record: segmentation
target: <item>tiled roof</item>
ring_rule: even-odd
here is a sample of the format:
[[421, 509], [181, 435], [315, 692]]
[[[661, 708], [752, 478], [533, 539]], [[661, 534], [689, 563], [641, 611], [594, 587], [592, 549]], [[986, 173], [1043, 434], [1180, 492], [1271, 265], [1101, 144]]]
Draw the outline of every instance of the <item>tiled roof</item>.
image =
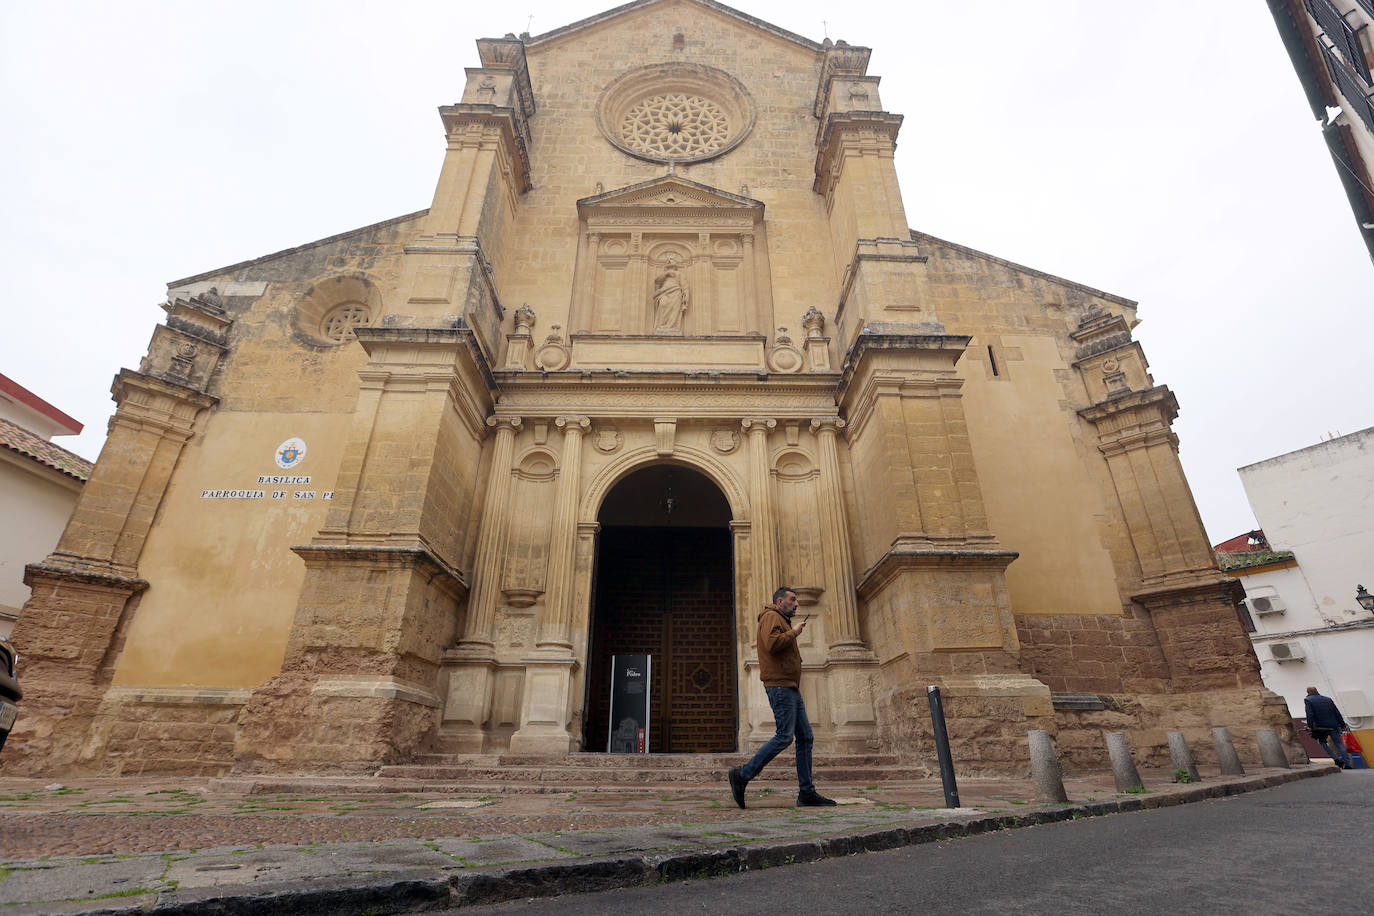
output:
[[1213, 546], [1214, 551], [1226, 553], [1247, 553], [1265, 549], [1269, 546], [1262, 529], [1256, 529], [1234, 537]]
[[1236, 551], [1230, 552], [1216, 551], [1215, 555], [1220, 569], [1225, 572], [1264, 566], [1294, 560], [1294, 555], [1292, 551], [1277, 551], [1269, 549], [1256, 550], [1240, 552]]
[[93, 463], [4, 419], [0, 419], [0, 446], [26, 456], [46, 466], [83, 482], [87, 480], [93, 467]]

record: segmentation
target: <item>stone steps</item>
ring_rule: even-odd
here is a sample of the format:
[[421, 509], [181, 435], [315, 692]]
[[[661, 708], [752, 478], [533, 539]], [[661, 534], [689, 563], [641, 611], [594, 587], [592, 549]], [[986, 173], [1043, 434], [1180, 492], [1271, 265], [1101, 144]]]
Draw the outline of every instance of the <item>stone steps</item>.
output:
[[[708, 768], [733, 766], [749, 756], [753, 751], [694, 754], [657, 754], [633, 755], [579, 752], [560, 756], [501, 754], [418, 754], [411, 765], [453, 765], [545, 766], [556, 765], [583, 768], [616, 768], [632, 766], [638, 769], [651, 768]], [[903, 762], [896, 754], [837, 754], [813, 753], [815, 764], [873, 767], [895, 766]], [[791, 751], [784, 751], [780, 759], [790, 759]]]
[[[255, 795], [335, 793], [353, 794], [427, 793], [494, 795], [534, 795], [579, 793], [654, 792], [664, 795], [688, 794], [725, 785], [727, 770], [747, 759], [747, 753], [622, 755], [577, 753], [553, 757], [501, 754], [421, 754], [411, 763], [384, 766], [369, 776], [242, 775], [222, 777], [213, 781], [221, 788]], [[938, 778], [933, 762], [902, 759], [892, 754], [815, 754], [813, 762], [817, 780], [828, 787], [915, 784]], [[785, 750], [756, 781], [783, 791], [795, 786], [794, 755]]]
[[[379, 781], [404, 780], [426, 783], [455, 783], [505, 786], [510, 792], [539, 791], [542, 786], [578, 787], [601, 786], [633, 787], [651, 785], [703, 786], [723, 782], [729, 768], [748, 758], [742, 754], [670, 755], [639, 755], [575, 754], [564, 757], [546, 758], [510, 755], [422, 755], [415, 763], [384, 766], [376, 774]], [[901, 763], [895, 755], [816, 755], [813, 766], [819, 778], [831, 783], [864, 784], [918, 781], [932, 777], [931, 767], [912, 762]], [[793, 756], [785, 752], [765, 771], [761, 779], [794, 780]]]

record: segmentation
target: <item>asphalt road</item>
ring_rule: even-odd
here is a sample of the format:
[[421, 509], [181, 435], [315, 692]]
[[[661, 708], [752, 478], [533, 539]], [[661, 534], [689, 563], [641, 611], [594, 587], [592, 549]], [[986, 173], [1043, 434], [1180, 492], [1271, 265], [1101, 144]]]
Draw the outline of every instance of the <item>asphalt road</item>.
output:
[[1309, 914], [1319, 912], [1370, 912], [1374, 900], [1366, 886], [1374, 837], [1374, 770], [1360, 770], [1296, 782], [1274, 789], [1182, 806], [1021, 829], [934, 844], [665, 886], [501, 904], [487, 911], [572, 914], [635, 913], [727, 913], [878, 914], [882, 913], [1077, 914]]

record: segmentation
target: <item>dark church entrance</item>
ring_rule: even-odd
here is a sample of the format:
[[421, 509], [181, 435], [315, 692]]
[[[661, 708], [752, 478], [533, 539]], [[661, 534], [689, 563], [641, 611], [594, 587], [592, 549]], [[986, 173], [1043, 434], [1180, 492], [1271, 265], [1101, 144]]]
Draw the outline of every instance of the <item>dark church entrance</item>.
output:
[[721, 492], [703, 475], [678, 466], [659, 465], [631, 473], [608, 494], [601, 510], [590, 646], [584, 746], [589, 752], [607, 749], [611, 656], [644, 653], [652, 656], [650, 751], [662, 753], [730, 752], [736, 749], [738, 704], [733, 603], [734, 590], [729, 507]]

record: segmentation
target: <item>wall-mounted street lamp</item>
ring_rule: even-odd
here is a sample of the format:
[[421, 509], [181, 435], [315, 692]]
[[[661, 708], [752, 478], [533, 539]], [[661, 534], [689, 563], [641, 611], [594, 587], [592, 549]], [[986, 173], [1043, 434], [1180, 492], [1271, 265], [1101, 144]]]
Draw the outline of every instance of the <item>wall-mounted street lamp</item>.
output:
[[1356, 599], [1360, 606], [1367, 611], [1374, 612], [1374, 594], [1372, 594], [1361, 584], [1357, 586]]

